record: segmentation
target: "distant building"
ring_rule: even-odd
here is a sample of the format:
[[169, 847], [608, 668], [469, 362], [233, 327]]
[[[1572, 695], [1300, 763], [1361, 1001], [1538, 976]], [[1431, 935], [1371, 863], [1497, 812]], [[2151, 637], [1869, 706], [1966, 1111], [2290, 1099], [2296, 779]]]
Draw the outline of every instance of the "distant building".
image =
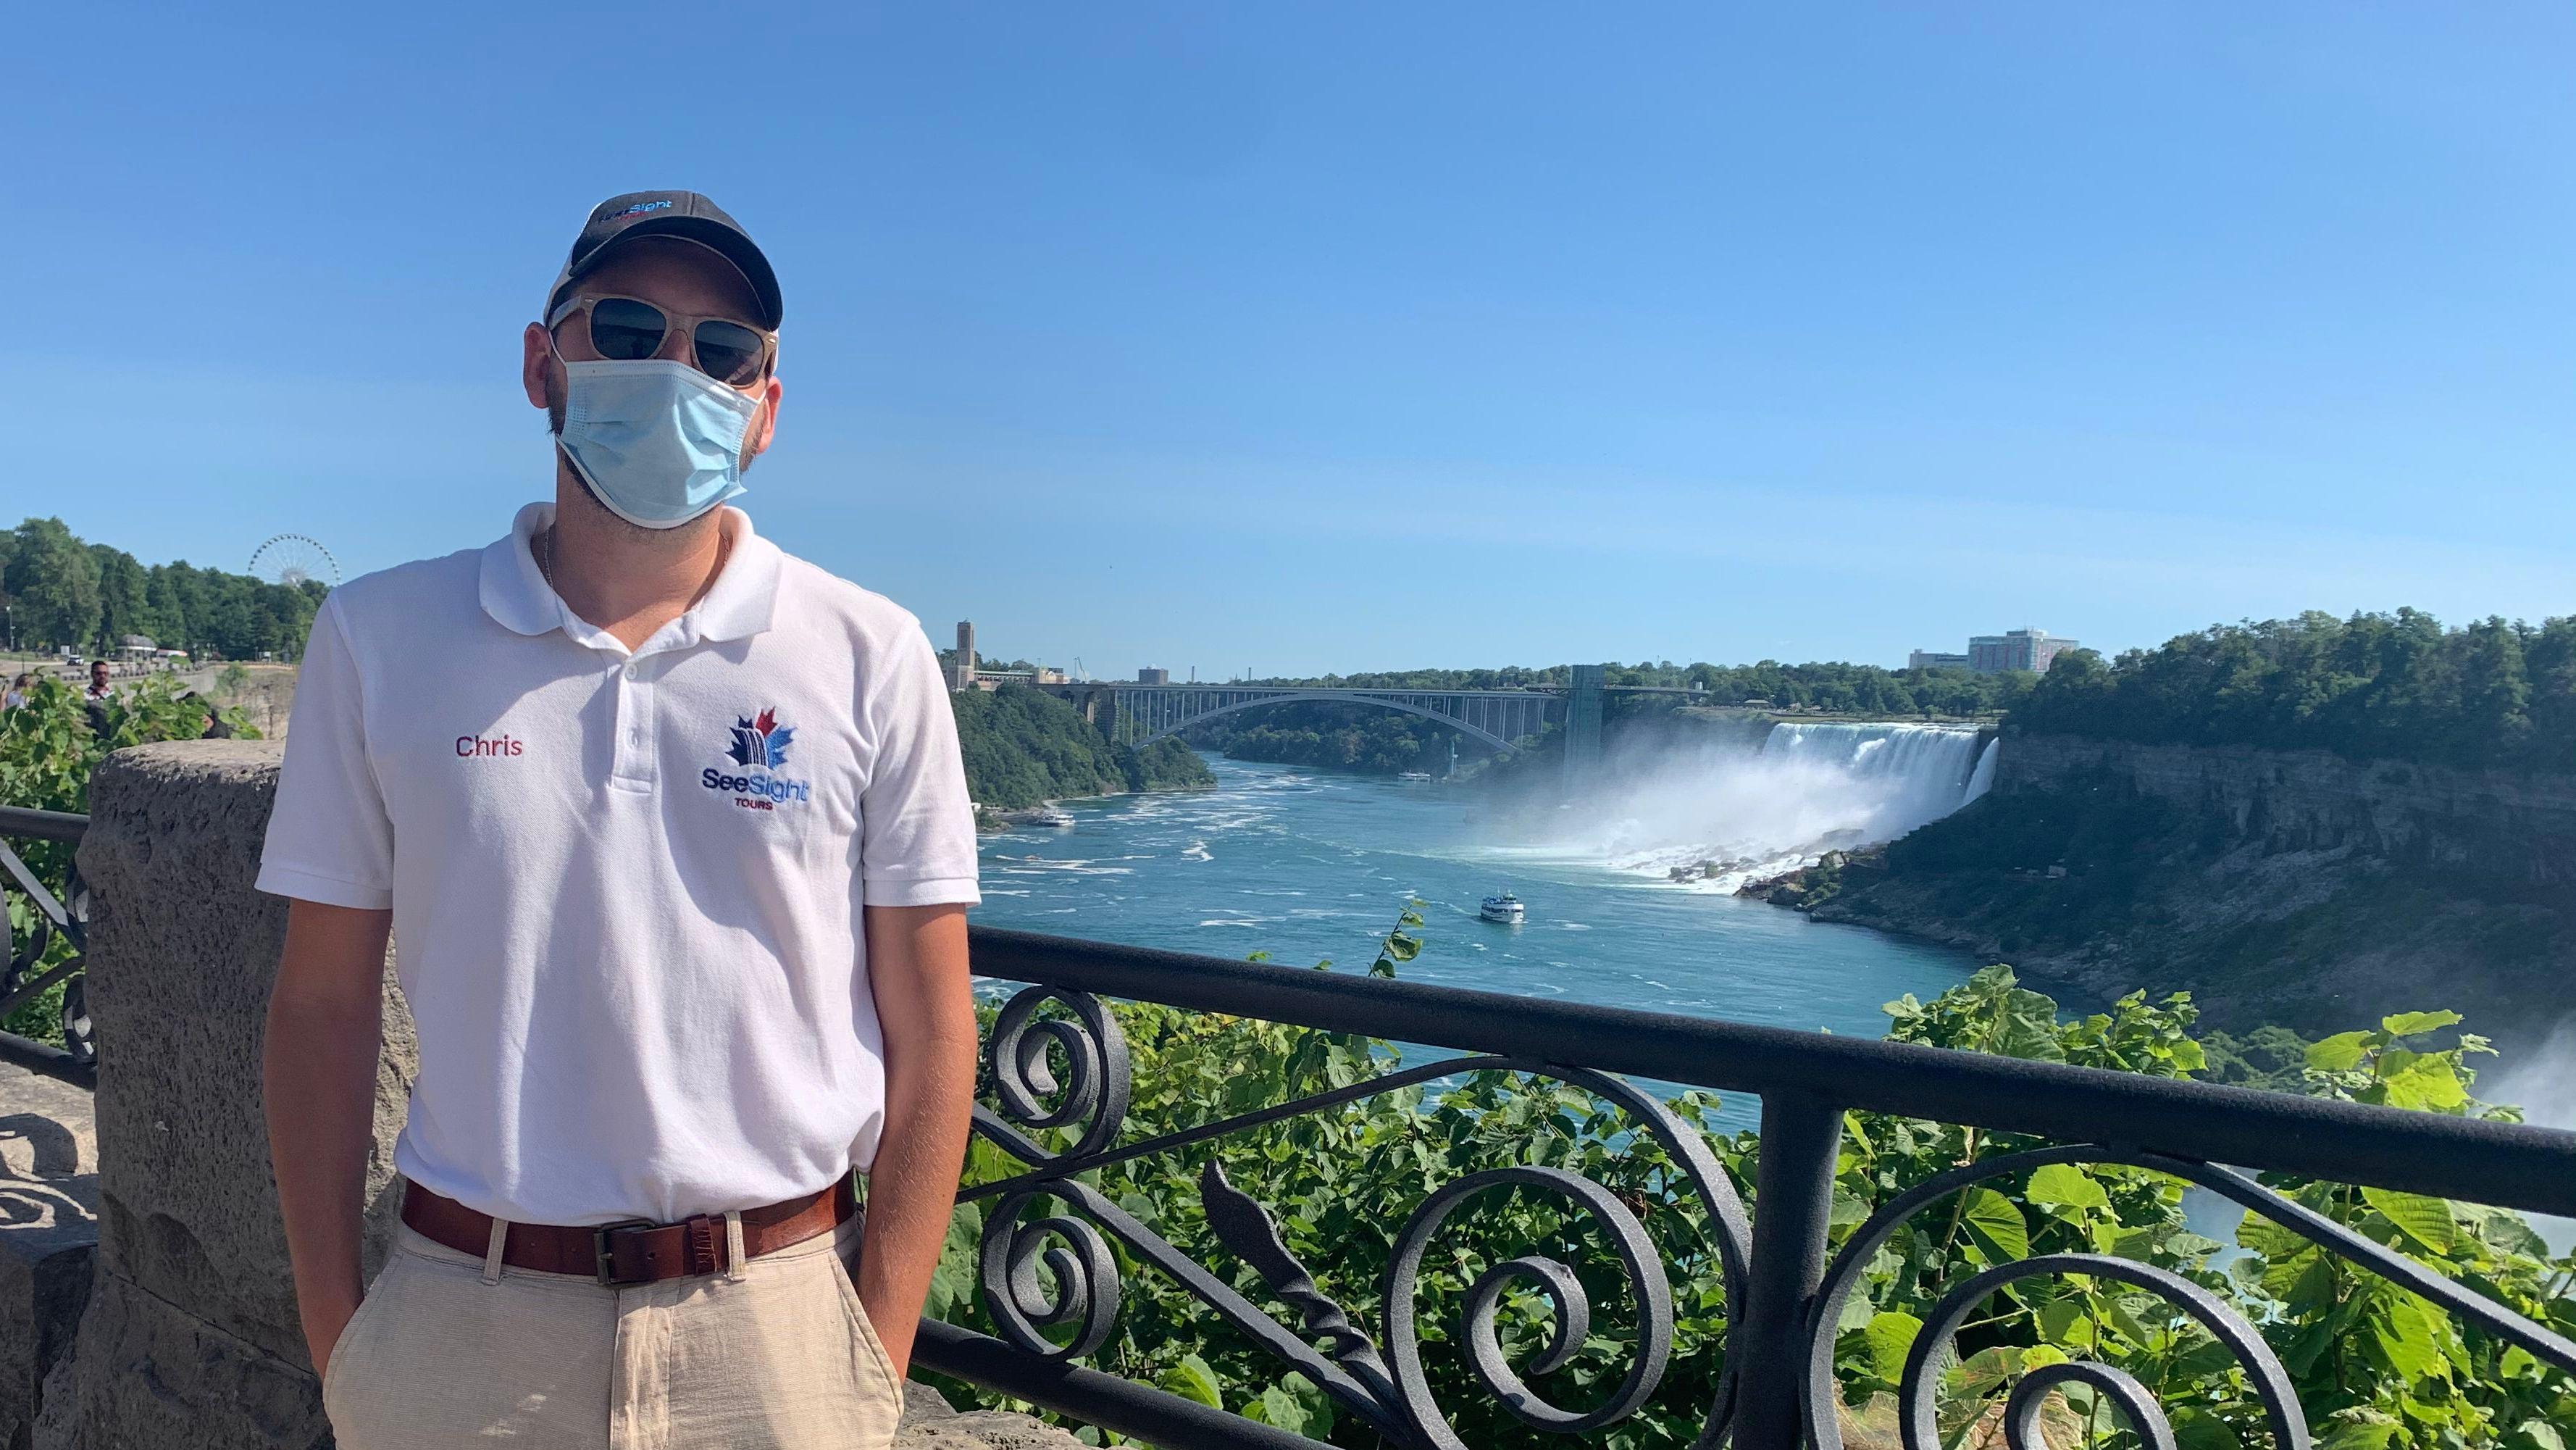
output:
[[1137, 683], [1147, 685], [1168, 685], [1170, 681], [1169, 669], [1160, 667], [1139, 667], [1137, 678]]
[[2046, 630], [2023, 628], [1995, 636], [1971, 637], [1967, 666], [1980, 674], [2010, 670], [2023, 670], [2039, 673], [2046, 671], [2055, 657], [2064, 650], [2078, 647], [2079, 641], [2070, 638], [2051, 636]]
[[1909, 671], [1971, 668], [1970, 655], [1915, 650], [1910, 653], [1906, 667]]
[[952, 661], [950, 686], [954, 691], [972, 688], [977, 684], [976, 655], [974, 627], [971, 621], [958, 621], [956, 628], [956, 646]]

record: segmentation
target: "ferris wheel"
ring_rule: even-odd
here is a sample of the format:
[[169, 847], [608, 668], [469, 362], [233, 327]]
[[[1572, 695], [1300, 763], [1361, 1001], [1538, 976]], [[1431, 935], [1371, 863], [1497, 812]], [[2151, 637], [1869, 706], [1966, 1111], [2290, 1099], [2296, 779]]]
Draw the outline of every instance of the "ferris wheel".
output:
[[253, 552], [247, 572], [273, 583], [294, 588], [311, 581], [335, 588], [341, 583], [341, 574], [335, 559], [319, 541], [301, 534], [281, 533], [266, 540]]

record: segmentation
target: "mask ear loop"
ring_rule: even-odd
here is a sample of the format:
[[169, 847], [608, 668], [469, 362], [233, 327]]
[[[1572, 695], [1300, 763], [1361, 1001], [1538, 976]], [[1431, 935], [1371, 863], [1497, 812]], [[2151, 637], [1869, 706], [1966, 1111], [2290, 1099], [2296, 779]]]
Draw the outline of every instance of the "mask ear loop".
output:
[[[594, 500], [601, 498], [601, 489], [579, 458], [564, 442], [563, 429], [569, 424], [570, 394], [569, 360], [562, 358], [554, 333], [553, 325], [544, 328], [551, 356], [562, 375], [564, 397], [550, 409], [550, 436], [560, 456], [570, 467]], [[559, 309], [555, 325], [569, 314], [569, 304], [566, 309]], [[559, 409], [562, 422], [553, 421]]]

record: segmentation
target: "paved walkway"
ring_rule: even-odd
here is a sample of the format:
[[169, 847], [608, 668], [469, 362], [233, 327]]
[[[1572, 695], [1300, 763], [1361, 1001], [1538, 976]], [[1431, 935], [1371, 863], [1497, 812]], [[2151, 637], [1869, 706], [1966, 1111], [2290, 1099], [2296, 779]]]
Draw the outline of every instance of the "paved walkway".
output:
[[20, 1261], [31, 1261], [77, 1242], [92, 1241], [96, 1238], [97, 1168], [92, 1096], [88, 1091], [8, 1063], [0, 1063], [0, 1239]]
[[0, 1062], [0, 1444], [28, 1446], [39, 1407], [39, 1386], [64, 1362], [88, 1299], [98, 1230], [99, 1184], [92, 1094], [83, 1089]]

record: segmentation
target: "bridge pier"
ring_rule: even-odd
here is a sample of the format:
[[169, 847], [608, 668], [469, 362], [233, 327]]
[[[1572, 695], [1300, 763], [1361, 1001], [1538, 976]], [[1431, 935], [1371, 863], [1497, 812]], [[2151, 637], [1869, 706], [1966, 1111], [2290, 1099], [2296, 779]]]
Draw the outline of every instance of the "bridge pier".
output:
[[1570, 798], [1590, 788], [1599, 771], [1605, 668], [1601, 665], [1573, 665], [1571, 687], [1567, 696], [1565, 731], [1564, 791]]

